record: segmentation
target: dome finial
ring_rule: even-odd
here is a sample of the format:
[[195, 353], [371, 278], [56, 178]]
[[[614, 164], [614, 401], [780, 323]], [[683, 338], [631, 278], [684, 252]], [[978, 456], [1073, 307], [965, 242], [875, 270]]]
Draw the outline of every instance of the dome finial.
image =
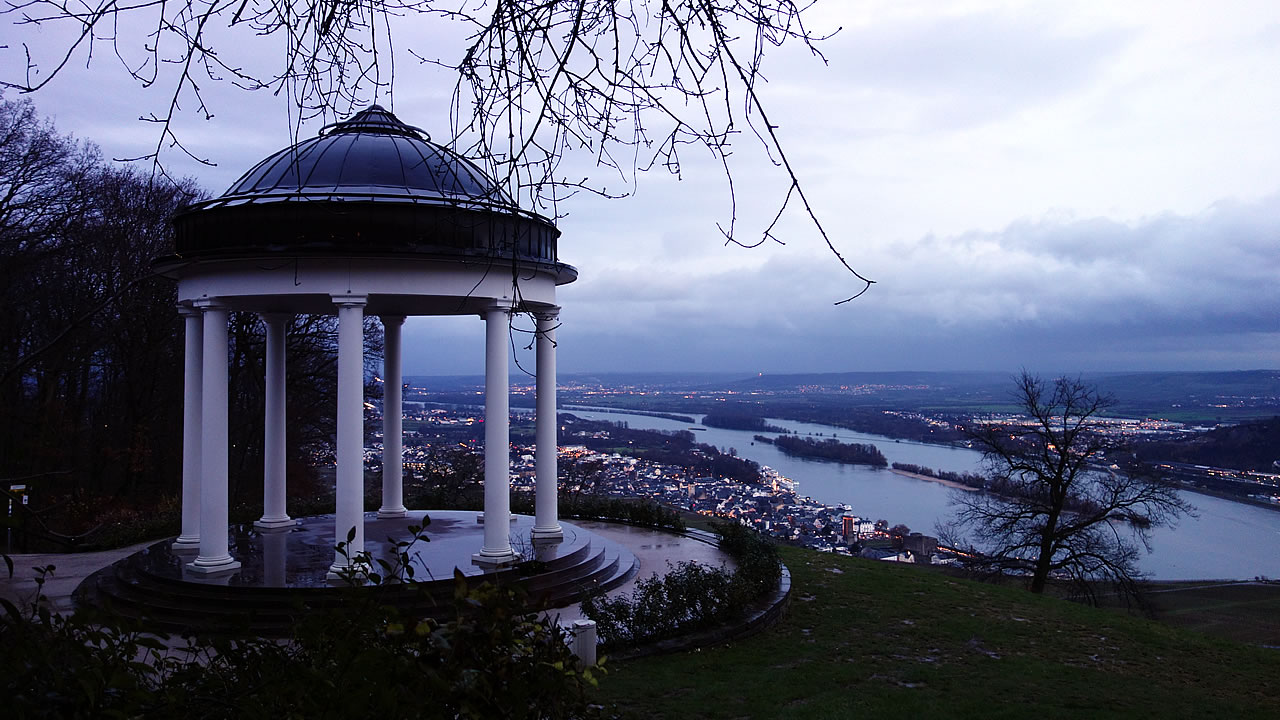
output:
[[408, 136], [430, 141], [429, 135], [420, 129], [403, 123], [391, 112], [377, 104], [373, 104], [345, 120], [327, 125], [321, 129], [319, 134], [326, 135], [349, 133], [360, 133]]

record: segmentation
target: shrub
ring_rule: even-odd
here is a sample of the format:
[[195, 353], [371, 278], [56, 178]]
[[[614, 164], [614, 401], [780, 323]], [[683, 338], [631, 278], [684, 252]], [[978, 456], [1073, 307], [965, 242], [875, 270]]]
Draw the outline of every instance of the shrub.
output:
[[734, 523], [713, 524], [720, 546], [738, 565], [734, 572], [693, 562], [683, 562], [674, 566], [663, 576], [655, 575], [637, 582], [635, 590], [628, 596], [609, 597], [604, 595], [590, 596], [582, 602], [583, 614], [597, 623], [597, 633], [605, 647], [630, 647], [652, 642], [742, 617], [758, 599], [775, 588], [781, 573], [781, 562], [774, 545], [753, 530]]
[[[559, 499], [558, 512], [559, 517], [623, 522], [637, 526], [684, 531], [687, 527], [678, 513], [648, 499], [614, 498], [591, 495], [572, 497], [562, 495]], [[446, 510], [483, 510], [482, 487], [478, 485], [465, 488], [448, 488], [437, 485], [414, 484], [406, 486], [406, 506]], [[513, 493], [511, 500], [511, 511], [520, 514], [535, 515], [535, 498], [533, 493]]]
[[181, 531], [181, 509], [167, 506], [143, 510], [119, 507], [106, 510], [98, 518], [100, 524], [94, 531], [88, 534], [77, 550], [82, 551], [93, 551], [111, 549], [176, 535]]
[[751, 602], [776, 588], [781, 573], [781, 560], [774, 544], [754, 530], [738, 523], [713, 523], [712, 528], [719, 538], [719, 547], [733, 558], [737, 566], [734, 577]]
[[[5, 685], [6, 717], [175, 717], [200, 718], [355, 717], [406, 718], [578, 718], [592, 715], [585, 693], [602, 667], [577, 669], [563, 630], [543, 616], [530, 612], [521, 590], [487, 584], [471, 587], [456, 573], [455, 615], [445, 623], [408, 617], [378, 602], [380, 590], [407, 579], [393, 563], [352, 578], [375, 583], [373, 588], [350, 587], [349, 602], [339, 609], [313, 614], [297, 624], [289, 641], [193, 636], [173, 649], [167, 636], [151, 634], [115, 618], [78, 613], [67, 618], [37, 604], [23, 610], [0, 598], [0, 677]], [[399, 547], [405, 561], [412, 541]]]
[[651, 500], [611, 498], [592, 496], [583, 496], [573, 499], [561, 499], [560, 514], [568, 518], [592, 519], [617, 521], [639, 526], [674, 530], [682, 533], [687, 527], [679, 514]]

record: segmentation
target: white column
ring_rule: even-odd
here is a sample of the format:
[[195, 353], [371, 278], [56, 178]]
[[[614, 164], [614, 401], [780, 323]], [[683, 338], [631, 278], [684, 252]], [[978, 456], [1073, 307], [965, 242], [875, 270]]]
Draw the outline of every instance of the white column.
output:
[[558, 309], [536, 312], [536, 479], [535, 524], [531, 534], [534, 540], [555, 540], [563, 538], [563, 531], [558, 521], [558, 499], [557, 476], [558, 471], [556, 347], [555, 332], [558, 322]]
[[287, 587], [288, 575], [287, 576], [288, 541], [292, 533], [287, 528], [268, 528], [259, 534], [263, 549], [262, 560], [263, 583], [264, 587], [279, 588]]
[[363, 464], [363, 309], [366, 302], [366, 296], [333, 296], [333, 300], [338, 309], [338, 380], [336, 453], [337, 457], [335, 530], [336, 542], [345, 542], [354, 527], [354, 538], [347, 545], [346, 556], [335, 552], [335, 561], [330, 570], [332, 576], [349, 565], [364, 548], [363, 492], [364, 488]]
[[265, 360], [265, 401], [263, 454], [264, 458], [264, 511], [262, 517], [253, 524], [257, 527], [265, 529], [283, 527], [295, 524], [286, 511], [286, 328], [291, 318], [288, 314], [267, 313], [261, 315], [266, 327]]
[[511, 307], [509, 303], [496, 302], [484, 312], [486, 327], [486, 350], [484, 521], [484, 540], [481, 552], [472, 556], [474, 563], [487, 565], [500, 565], [512, 562], [515, 558], [510, 542], [510, 482], [508, 341]]
[[228, 312], [225, 306], [213, 300], [204, 300], [196, 303], [203, 312], [201, 426], [203, 435], [201, 446], [201, 509], [199, 555], [187, 567], [194, 572], [209, 574], [233, 571], [241, 566], [228, 552], [228, 332], [227, 328]]
[[402, 387], [403, 383], [402, 368], [401, 333], [404, 316], [384, 316], [380, 317], [384, 327], [384, 355], [383, 452], [382, 505], [378, 512], [380, 518], [406, 517], [407, 510], [403, 503], [403, 478]]
[[200, 541], [201, 487], [201, 413], [203, 348], [202, 315], [200, 311], [188, 306], [179, 306], [179, 313], [184, 319], [185, 332], [184, 371], [183, 459], [182, 470], [182, 508], [181, 533], [172, 545], [173, 550], [198, 550]]

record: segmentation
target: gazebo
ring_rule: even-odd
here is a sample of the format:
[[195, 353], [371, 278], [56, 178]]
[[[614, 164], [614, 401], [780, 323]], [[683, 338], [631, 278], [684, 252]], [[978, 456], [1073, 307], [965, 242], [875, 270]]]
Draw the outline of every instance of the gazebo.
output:
[[185, 569], [206, 576], [233, 573], [241, 565], [228, 546], [228, 312], [259, 312], [266, 326], [264, 513], [254, 525], [266, 530], [293, 525], [285, 506], [285, 331], [291, 317], [301, 313], [338, 315], [338, 360], [335, 537], [342, 539], [355, 530], [346, 553], [337, 552], [329, 574], [338, 575], [364, 547], [363, 320], [378, 315], [385, 331], [383, 480], [380, 518], [405, 516], [402, 489], [401, 327], [407, 316], [479, 315], [485, 323], [485, 448], [483, 543], [471, 558], [477, 565], [498, 567], [516, 560], [510, 541], [508, 349], [511, 314], [525, 311], [536, 318], [536, 513], [531, 538], [551, 542], [563, 535], [557, 516], [556, 376], [557, 286], [575, 281], [578, 272], [557, 259], [558, 230], [549, 219], [526, 211], [476, 166], [375, 105], [259, 162], [222, 196], [193, 205], [174, 218], [177, 254], [156, 261], [160, 271], [177, 280], [179, 311], [185, 319], [185, 387], [181, 532], [172, 549], [197, 553]]

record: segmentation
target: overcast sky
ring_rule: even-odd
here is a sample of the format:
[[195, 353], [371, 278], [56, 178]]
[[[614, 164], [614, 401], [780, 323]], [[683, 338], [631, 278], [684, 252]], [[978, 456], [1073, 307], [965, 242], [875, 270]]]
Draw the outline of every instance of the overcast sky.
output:
[[[642, 177], [632, 198], [610, 201], [579, 197], [562, 209], [560, 259], [579, 268], [580, 280], [561, 289], [560, 371], [717, 370], [756, 372], [1029, 368], [1045, 372], [1132, 369], [1246, 369], [1280, 365], [1280, 2], [848, 2], [822, 0], [811, 23], [841, 31], [823, 45], [829, 65], [785, 48], [774, 56], [765, 95], [782, 140], [832, 238], [853, 266], [878, 283], [861, 299], [834, 306], [859, 288], [798, 215], [783, 223], [785, 246], [725, 247], [715, 226], [727, 218], [727, 198], [715, 164], [688, 161], [681, 182], [660, 173]], [[32, 99], [63, 130], [98, 143], [107, 157], [141, 156], [156, 144], [155, 128], [136, 118], [163, 109], [161, 92], [140, 89], [101, 51], [86, 70], [83, 58]], [[218, 164], [205, 169], [170, 155], [171, 165], [217, 194], [261, 158], [289, 144], [289, 118], [281, 98], [210, 88], [214, 120], [183, 114], [179, 128], [192, 150]], [[404, 366], [408, 374], [482, 373], [482, 324], [477, 318], [411, 319]], [[401, 63], [391, 104], [403, 121], [442, 133], [450, 79], [439, 71]], [[747, 138], [737, 147], [740, 231], [762, 228], [786, 186]], [[26, 65], [20, 42], [52, 45], [61, 31], [5, 26], [0, 27], [0, 69], [9, 80]]]

